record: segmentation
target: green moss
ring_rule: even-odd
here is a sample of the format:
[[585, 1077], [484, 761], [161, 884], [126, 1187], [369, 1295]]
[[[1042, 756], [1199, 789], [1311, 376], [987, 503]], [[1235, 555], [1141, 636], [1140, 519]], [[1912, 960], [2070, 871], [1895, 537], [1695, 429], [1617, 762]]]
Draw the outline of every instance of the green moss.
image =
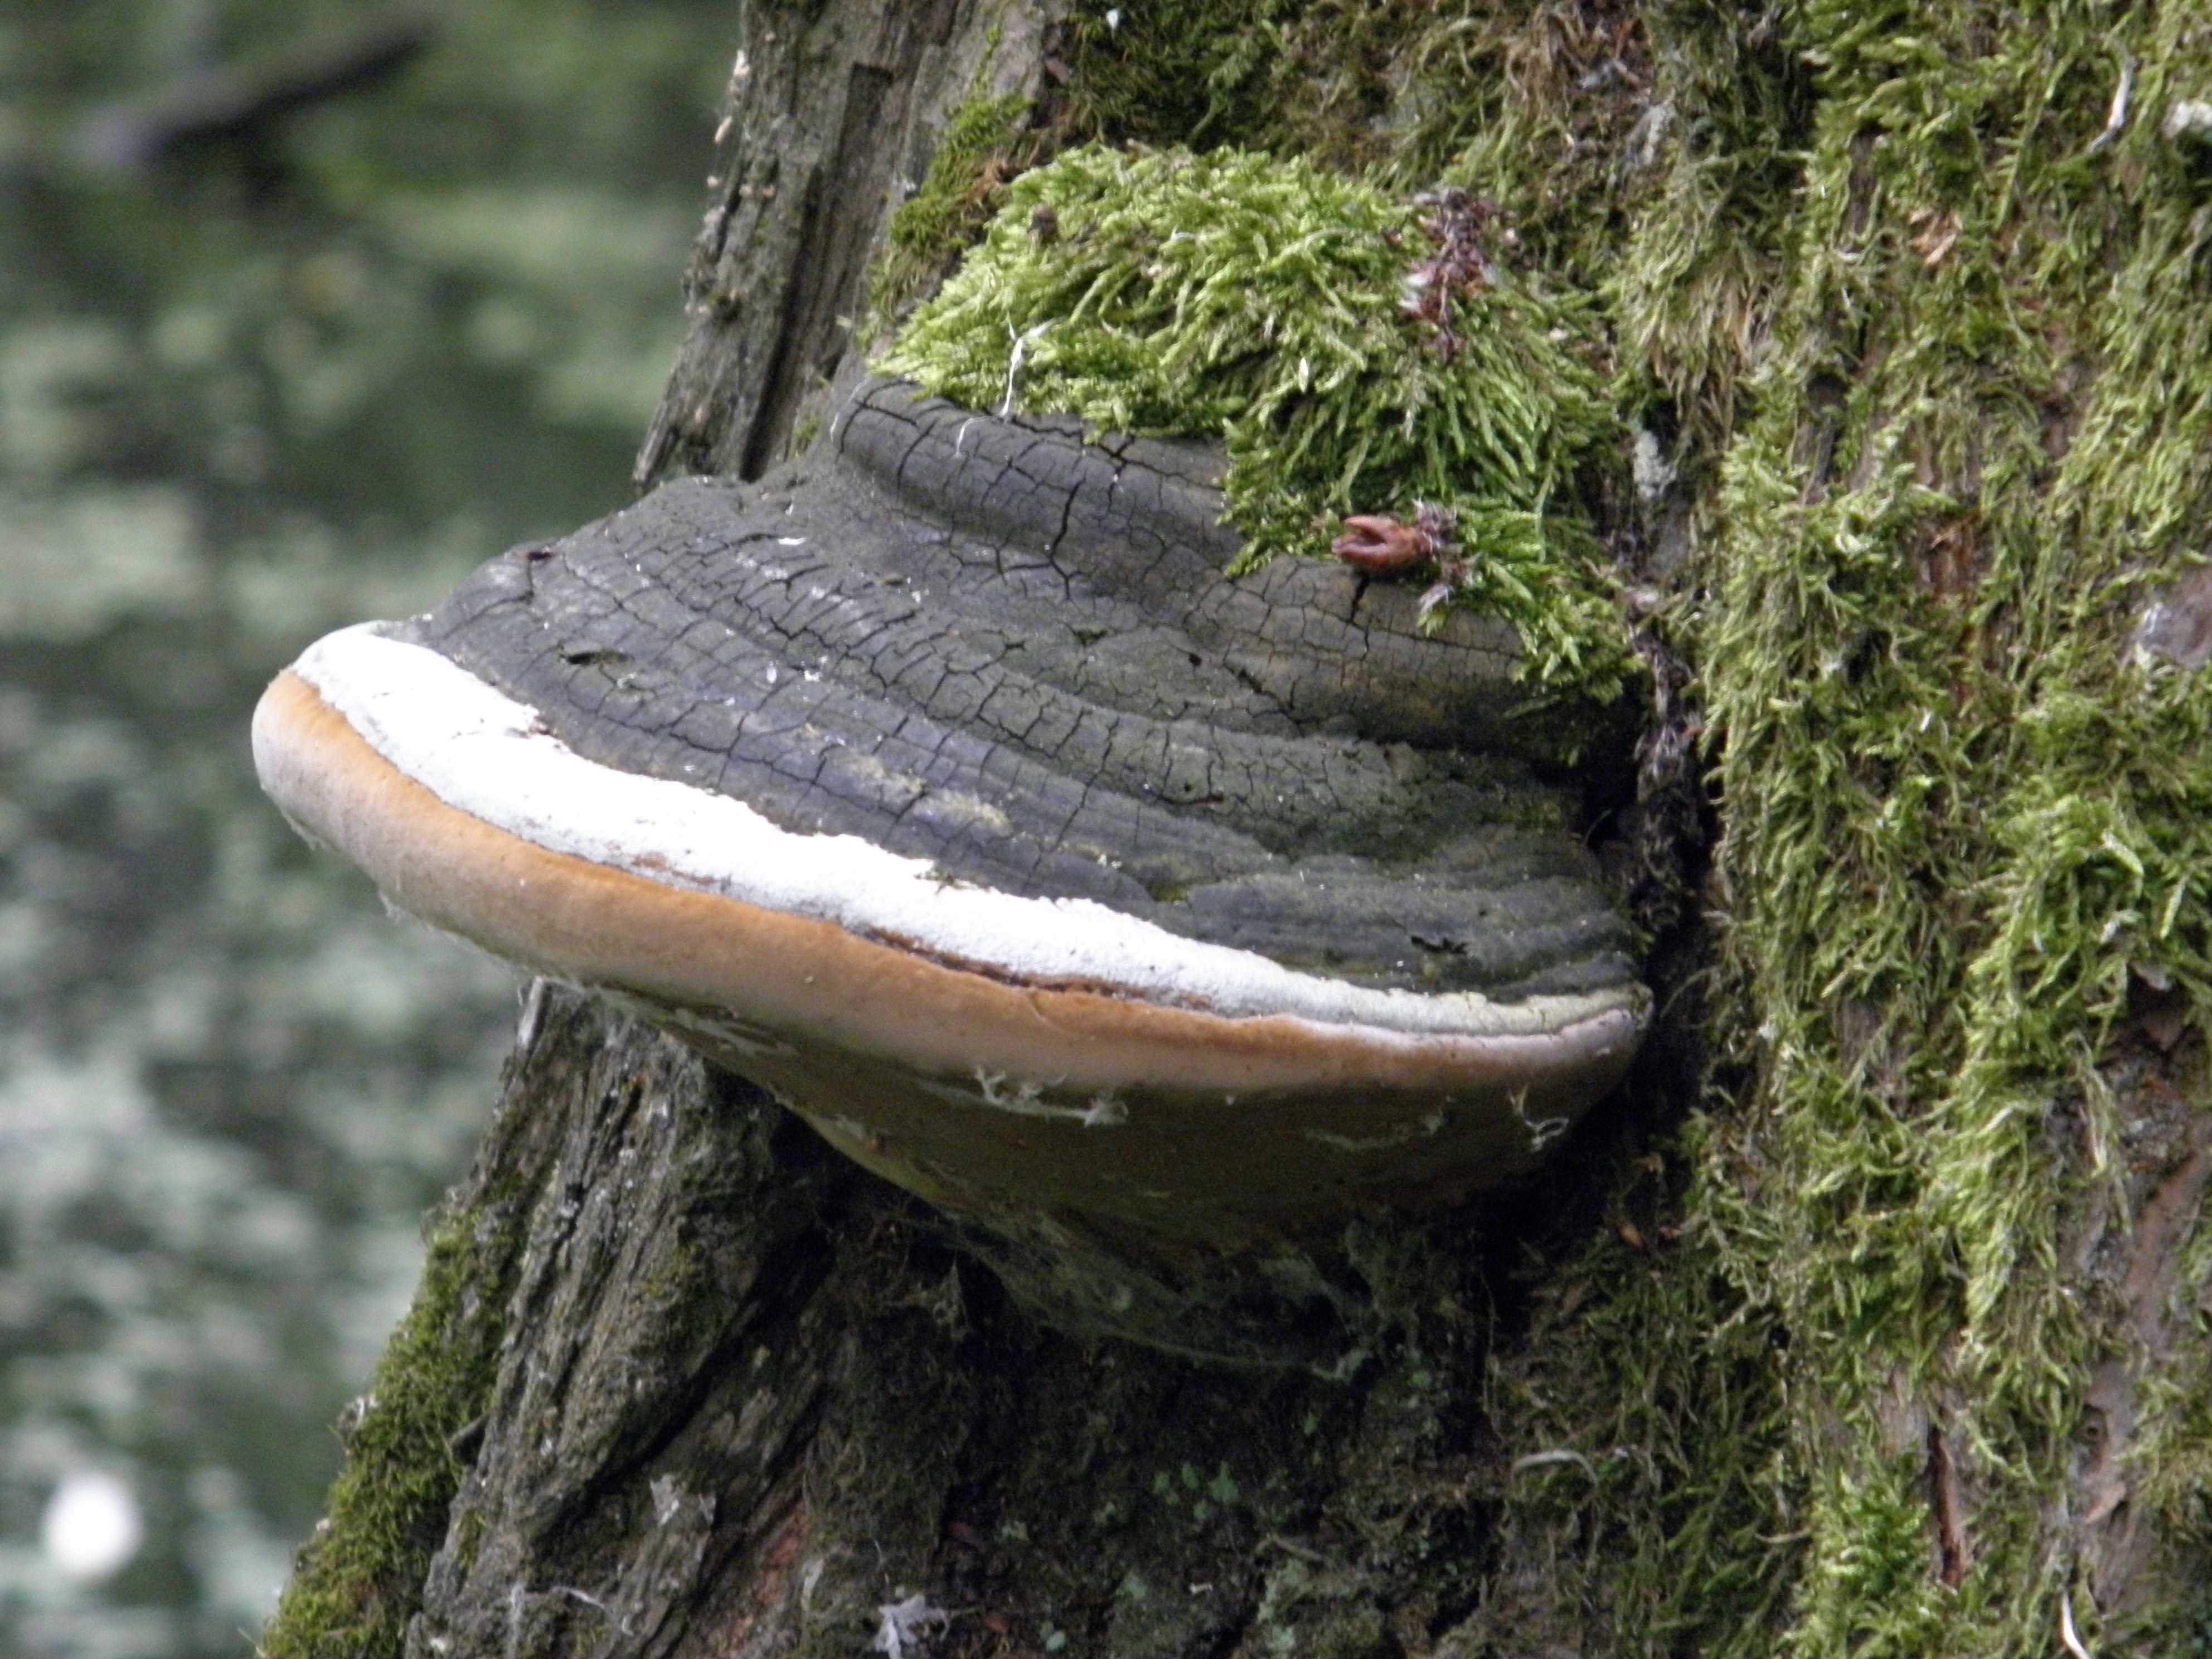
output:
[[1164, 0], [1140, 6], [1081, 0], [1069, 10], [1062, 32], [1073, 81], [1062, 125], [1076, 137], [1203, 148], [1233, 146], [1310, 157], [1334, 170], [1352, 172], [1385, 155], [1392, 146], [1387, 124], [1398, 64], [1410, 40], [1442, 21], [1437, 9], [1418, 0]]
[[[1729, 1275], [1713, 1224], [1662, 1229], [1647, 1224], [1605, 1234], [1548, 1276], [1532, 1331], [1494, 1363], [1488, 1413], [1510, 1451], [1500, 1545], [1507, 1561], [1478, 1616], [1444, 1653], [1698, 1654], [1711, 1659], [1751, 1659], [1774, 1652], [1786, 1623], [1802, 1540], [1783, 1373], [1784, 1333], [1774, 1305], [1747, 1297]], [[1683, 1152], [1693, 1168], [1705, 1154], [1695, 1133]], [[1642, 1167], [1628, 1177], [1631, 1188], [1649, 1182]]]
[[360, 1419], [348, 1437], [346, 1461], [329, 1498], [329, 1517], [303, 1549], [258, 1650], [263, 1659], [395, 1659], [433, 1556], [442, 1540], [463, 1471], [453, 1438], [483, 1413], [496, 1369], [505, 1238], [483, 1237], [488, 1209], [470, 1208], [446, 1214], [433, 1237], [416, 1297], [378, 1364]]
[[1103, 430], [1218, 436], [1226, 443], [1228, 516], [1246, 536], [1252, 563], [1284, 551], [1322, 555], [1346, 514], [1391, 514], [1410, 522], [1420, 501], [1451, 510], [1470, 566], [1458, 598], [1519, 627], [1534, 682], [1613, 694], [1624, 670], [1617, 617], [1594, 562], [1583, 489], [1614, 433], [1601, 391], [1593, 307], [1498, 260], [1480, 289], [1446, 299], [1456, 351], [1439, 349], [1437, 331], [1402, 313], [1402, 285], [1413, 262], [1429, 251], [1417, 206], [1305, 163], [1240, 151], [1125, 153], [1093, 145], [1068, 152], [1022, 178], [959, 273], [913, 318], [880, 366], [969, 406], [1073, 412]]
[[[2175, 1157], [2148, 1115], [2166, 1088], [2184, 1125], [2205, 1098], [2201, 1036], [2212, 1008], [2212, 678], [2130, 651], [2135, 619], [2212, 541], [2212, 179], [2158, 127], [2161, 110], [2212, 85], [2212, 27], [2190, 7], [1863, 6], [1820, 0], [1769, 15], [1759, 28], [1672, 6], [1644, 11], [1672, 122], [1616, 225], [1588, 213], [1553, 257], [1615, 250], [1607, 295], [1622, 374], [1680, 434], [1700, 540], [1674, 638], [1698, 667], [1724, 818], [1717, 886], [1726, 927], [1715, 1092], [1685, 1142], [1673, 1247], [1648, 1260], [1608, 1240], [1559, 1273], [1561, 1316], [1500, 1362], [1496, 1422], [1520, 1463], [1505, 1505], [1510, 1560], [1483, 1614], [1503, 1650], [1980, 1656], [2052, 1652], [2063, 1592], [2093, 1652], [2166, 1654], [2203, 1646], [2203, 1607], [2180, 1593], [2102, 1618], [2073, 1564], [2100, 1547], [2075, 1486], [2088, 1454], [2116, 1433], [2148, 1571], [2187, 1583], [2212, 1544], [2212, 1358], [2197, 1309], [2212, 1271], [2212, 1239], [2185, 1216], [2172, 1287], [2147, 1314], [2083, 1241], [2126, 1237], [2135, 1202]], [[2133, 996], [2156, 984], [2197, 1033], [2146, 1082], [2122, 1060]], [[2093, 1378], [2132, 1377], [2131, 1422], [2091, 1406]], [[2124, 55], [2134, 65], [2132, 120], [2102, 139]]]
[[[1794, 45], [1818, 70], [1811, 148], [1775, 291], [1750, 303], [1773, 316], [1763, 367], [1737, 390], [1749, 412], [1725, 456], [1693, 644], [1720, 749], [1730, 981], [1746, 1074], [1736, 1100], [1717, 1111], [1687, 1204], [1745, 1304], [1771, 1306], [1788, 1346], [1790, 1457], [1805, 1541], [1787, 1650], [1802, 1655], [2048, 1653], [2071, 1534], [2061, 1525], [2100, 1363], [2146, 1364], [2102, 1284], [2083, 1279], [2072, 1243], [2127, 1176], [2106, 1072], [2132, 976], [2172, 984], [2200, 1020], [2208, 1008], [2207, 914], [2197, 887], [2212, 862], [2211, 689], [2202, 676], [2132, 661], [2126, 639], [2147, 592], [2184, 570], [2212, 533], [2212, 362], [2203, 191], [2145, 118], [2096, 155], [2122, 49], [2169, 76], [2207, 68], [2206, 33], [2180, 7], [2132, 12], [2118, 43], [2105, 15], [2055, 4], [2027, 17], [1960, 3], [1880, 13], [1836, 3], [1798, 8]], [[2202, 1536], [2202, 1431], [2171, 1396], [2133, 1428], [2162, 1482], [2172, 1548]], [[1936, 1448], [1967, 1497], [1957, 1584], [1940, 1580]], [[1697, 307], [1692, 261], [1646, 271], [1639, 306]]]
[[[1656, 9], [1654, 27], [1663, 29], [1650, 65], [1655, 94], [1620, 137], [1623, 208], [1633, 208], [1613, 244], [1620, 252], [1596, 277], [1607, 289], [1626, 379], [1679, 437], [1675, 452], [1693, 469], [1715, 465], [1735, 428], [1739, 394], [1779, 295], [1813, 109], [1807, 70], [1778, 29], [1747, 27], [1724, 10], [1670, 5]], [[1577, 145], [1583, 175], [1561, 184], [1587, 200], [1589, 168], [1608, 159], [1603, 149]]]
[[1000, 97], [975, 96], [952, 113], [920, 186], [893, 214], [869, 283], [870, 307], [876, 331], [893, 322], [916, 297], [931, 290], [949, 274], [1003, 199], [1006, 183], [1028, 164], [1034, 146], [1023, 143], [1030, 103], [1020, 94]]

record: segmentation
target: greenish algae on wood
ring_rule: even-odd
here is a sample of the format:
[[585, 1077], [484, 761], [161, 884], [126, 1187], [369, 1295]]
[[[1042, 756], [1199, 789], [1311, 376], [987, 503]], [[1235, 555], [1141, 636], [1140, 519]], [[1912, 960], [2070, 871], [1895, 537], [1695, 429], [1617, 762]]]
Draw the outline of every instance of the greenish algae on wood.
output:
[[265, 1659], [380, 1659], [397, 1655], [430, 1560], [444, 1538], [448, 1511], [463, 1470], [453, 1441], [482, 1412], [493, 1383], [500, 1323], [495, 1310], [465, 1302], [464, 1292], [484, 1282], [481, 1212], [463, 1206], [447, 1212], [437, 1227], [416, 1299], [387, 1347], [346, 1439], [347, 1460], [330, 1497], [329, 1518], [304, 1547], [259, 1650]]
[[452, 1440], [481, 1410], [493, 1382], [495, 1334], [468, 1330], [460, 1297], [475, 1266], [472, 1217], [464, 1211], [447, 1217], [436, 1232], [416, 1299], [380, 1361], [347, 1443], [347, 1462], [332, 1491], [325, 1528], [305, 1546], [260, 1650], [267, 1659], [378, 1659], [397, 1655], [424, 1574], [445, 1533], [447, 1513], [462, 1472]]

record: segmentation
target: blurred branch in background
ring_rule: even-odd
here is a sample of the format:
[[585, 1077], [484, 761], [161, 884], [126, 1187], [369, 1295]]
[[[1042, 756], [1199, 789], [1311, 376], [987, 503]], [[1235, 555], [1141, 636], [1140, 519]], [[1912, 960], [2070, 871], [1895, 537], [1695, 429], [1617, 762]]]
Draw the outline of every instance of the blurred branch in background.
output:
[[416, 58], [438, 37], [438, 22], [428, 13], [408, 9], [374, 17], [336, 35], [313, 40], [262, 63], [195, 73], [141, 99], [100, 106], [85, 119], [76, 136], [76, 154], [95, 167], [119, 173], [143, 173], [161, 161], [198, 148], [229, 144], [264, 152], [276, 124], [285, 116], [337, 96], [377, 87]]
[[682, 333], [678, 280], [737, 18], [731, 0], [455, 0], [428, 11], [335, 0], [78, 0], [0, 7], [0, 1654], [9, 1659], [243, 1659], [338, 1461], [332, 1422], [360, 1389], [421, 1268], [421, 1212], [454, 1176], [481, 1127], [514, 1012], [507, 971], [442, 938], [391, 923], [367, 884], [313, 855], [258, 795], [246, 751], [247, 712], [273, 669], [331, 626], [420, 609], [481, 557], [626, 501], [629, 459]]

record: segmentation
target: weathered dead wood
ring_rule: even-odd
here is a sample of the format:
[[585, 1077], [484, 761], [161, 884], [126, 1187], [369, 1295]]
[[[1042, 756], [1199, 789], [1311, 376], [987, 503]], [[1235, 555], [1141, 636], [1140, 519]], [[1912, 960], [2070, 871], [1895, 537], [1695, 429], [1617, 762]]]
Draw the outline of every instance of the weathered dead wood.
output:
[[747, 5], [743, 46], [733, 67], [727, 116], [718, 135], [714, 196], [684, 281], [690, 327], [679, 362], [641, 447], [635, 475], [641, 487], [672, 471], [758, 476], [782, 453], [811, 399], [818, 398], [845, 360], [862, 303], [867, 261], [889, 216], [922, 176], [948, 112], [979, 78], [1000, 92], [1034, 81], [1045, 7], [1015, 0], [835, 0], [820, 7]]

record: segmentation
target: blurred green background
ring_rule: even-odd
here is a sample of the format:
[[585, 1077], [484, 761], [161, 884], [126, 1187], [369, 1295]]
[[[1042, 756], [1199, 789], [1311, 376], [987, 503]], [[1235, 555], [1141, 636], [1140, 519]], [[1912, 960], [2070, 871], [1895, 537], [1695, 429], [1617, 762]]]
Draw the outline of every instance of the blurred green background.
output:
[[[570, 527], [627, 501], [629, 464], [679, 337], [678, 284], [737, 30], [734, 0], [452, 0], [430, 9], [432, 43], [382, 82], [307, 106], [252, 134], [130, 166], [114, 119], [217, 67], [263, 68], [390, 10], [375, 0], [0, 0], [0, 1652], [12, 1659], [245, 1655], [337, 1461], [331, 1422], [362, 1382], [414, 1280], [422, 1213], [466, 1162], [515, 1016], [508, 971], [383, 911], [364, 881], [296, 841], [254, 790], [245, 737], [251, 704], [269, 676], [316, 634], [348, 621], [423, 608], [471, 564], [525, 537]], [[104, 1576], [54, 1548], [57, 1490], [127, 1496], [144, 1529], [129, 1560]]]

